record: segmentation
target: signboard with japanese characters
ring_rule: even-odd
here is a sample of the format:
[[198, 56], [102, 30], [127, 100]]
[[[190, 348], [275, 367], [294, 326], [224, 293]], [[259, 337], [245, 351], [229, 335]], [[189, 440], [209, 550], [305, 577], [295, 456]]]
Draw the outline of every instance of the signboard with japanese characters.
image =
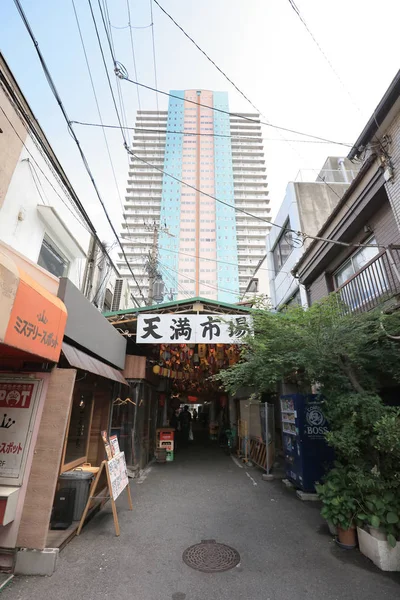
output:
[[38, 389], [41, 384], [38, 380], [26, 379], [22, 380], [0, 379], [0, 482], [3, 483], [3, 477], [16, 485], [20, 484], [23, 476], [24, 466], [32, 432], [36, 407], [36, 400]]
[[66, 310], [61, 300], [42, 289], [37, 289], [37, 285], [27, 274], [23, 274], [24, 279], [20, 279], [3, 343], [57, 363], [61, 350], [61, 346], [67, 318]]
[[114, 501], [117, 499], [122, 492], [129, 484], [126, 465], [124, 452], [121, 452], [108, 461], [108, 467], [110, 478], [112, 497]]
[[175, 343], [228, 344], [240, 344], [245, 342], [247, 334], [251, 333], [252, 323], [252, 316], [244, 315], [172, 314], [144, 314], [138, 316], [136, 343], [167, 343], [171, 344]]

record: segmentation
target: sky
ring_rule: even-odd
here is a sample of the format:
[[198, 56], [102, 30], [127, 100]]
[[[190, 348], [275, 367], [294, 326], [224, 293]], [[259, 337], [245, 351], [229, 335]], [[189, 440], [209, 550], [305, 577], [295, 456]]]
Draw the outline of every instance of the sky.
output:
[[[380, 0], [379, 5], [363, 0], [297, 0], [296, 5], [319, 45], [315, 43], [288, 0], [159, 0], [161, 4], [207, 53], [259, 110], [265, 122], [341, 142], [354, 143], [400, 66], [400, 47], [398, 43], [398, 24], [400, 20], [400, 1]], [[135, 79], [127, 7], [129, 1], [138, 81], [165, 91], [176, 89], [205, 89], [229, 91], [230, 111], [255, 112], [253, 108], [164, 14], [153, 1], [153, 13], [156, 73], [154, 67], [151, 22], [152, 0], [108, 0], [116, 58], [126, 69], [131, 79]], [[0, 48], [66, 172], [102, 239], [112, 244], [114, 239], [58, 106], [47, 83], [31, 41], [12, 0], [2, 0], [0, 10]], [[20, 0], [70, 119], [93, 123], [100, 123], [71, 0]], [[296, 178], [300, 169], [306, 169], [309, 177], [315, 179], [327, 156], [345, 156], [349, 150], [347, 146], [313, 143], [310, 139], [265, 126], [263, 132], [272, 215], [283, 200], [287, 183]], [[121, 199], [125, 197], [128, 159], [119, 130], [107, 130], [107, 137], [116, 174], [116, 186], [101, 129], [76, 125], [75, 129], [115, 227], [120, 232], [122, 218]], [[104, 124], [118, 124], [90, 12], [89, 0], [74, 0]], [[120, 81], [128, 125], [133, 126], [139, 100], [142, 110], [167, 110], [168, 97], [140, 89], [132, 83]], [[112, 85], [117, 93], [111, 58], [100, 17], [98, 0], [90, 0], [97, 19]]]

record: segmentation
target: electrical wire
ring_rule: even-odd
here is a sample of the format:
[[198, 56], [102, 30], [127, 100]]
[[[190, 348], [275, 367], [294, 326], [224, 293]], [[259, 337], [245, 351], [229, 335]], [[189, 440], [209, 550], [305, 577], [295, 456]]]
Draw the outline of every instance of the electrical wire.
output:
[[[105, 71], [114, 106], [125, 146], [127, 146], [127, 140], [124, 133], [123, 126], [119, 113], [113, 89], [107, 67], [107, 64], [101, 41], [101, 39], [96, 20], [92, 5], [91, 0], [88, 0], [89, 5], [92, 18], [101, 55]], [[109, 44], [110, 50], [114, 65], [114, 69], [116, 63], [114, 58], [113, 51], [109, 37], [107, 35], [107, 39]], [[20, 0], [14, 0], [16, 2]]]
[[[123, 129], [131, 130], [138, 132], [149, 133], [172, 134], [188, 136], [207, 137], [229, 138], [233, 140], [237, 139], [245, 141], [261, 142], [266, 141], [303, 143], [328, 144], [332, 144], [331, 141], [306, 140], [294, 139], [289, 139], [265, 138], [260, 135], [251, 137], [245, 134], [236, 133], [232, 135], [211, 133], [195, 132], [175, 131], [159, 129], [153, 129], [133, 127], [126, 127]], [[120, 125], [114, 125], [94, 123], [85, 122], [73, 120], [71, 123], [84, 126], [97, 127], [101, 127], [113, 129], [119, 129]], [[354, 146], [349, 143], [342, 143], [336, 142], [335, 145], [342, 145], [350, 148]]]
[[[43, 70], [51, 90], [58, 104], [72, 136], [77, 146], [83, 163], [88, 174], [102, 208], [111, 229], [120, 246], [123, 255], [129, 270], [132, 274], [134, 281], [136, 278], [128, 261], [124, 250], [102, 198], [97, 185], [79, 141], [70, 122], [68, 115], [60, 97], [40, 49], [39, 44], [34, 35], [31, 27], [21, 5], [20, 0], [13, 0], [36, 50]], [[96, 239], [107, 256], [108, 256], [103, 244], [95, 233]], [[135, 282], [144, 302], [146, 302], [139, 285]], [[132, 298], [139, 308], [139, 303], [133, 295]]]
[[[126, 0], [127, 5], [128, 19], [128, 25], [130, 28], [130, 42], [132, 55], [133, 63], [135, 78], [138, 79], [137, 72], [136, 58], [134, 46], [133, 33], [133, 29], [131, 25], [130, 0]], [[136, 90], [137, 90], [138, 104], [139, 110], [141, 111], [140, 89], [137, 85]]]
[[[114, 71], [116, 78], [116, 83], [121, 115], [121, 119], [125, 129], [128, 123], [127, 119], [120, 78], [122, 73], [127, 73], [124, 66], [116, 60], [116, 55], [109, 12], [107, 0], [102, 0], [103, 4], [104, 14], [101, 5], [101, 0], [98, 0], [99, 9], [101, 14], [103, 24], [107, 38], [109, 42], [112, 57], [114, 65]], [[128, 143], [131, 144], [130, 136], [128, 134]]]
[[349, 97], [352, 103], [359, 113], [361, 114], [361, 111], [359, 107], [351, 94], [337, 71], [333, 65], [331, 61], [323, 49], [306, 22], [299, 9], [293, 0], [288, 0], [292, 8], [302, 23], [325, 60], [345, 91]]
[[373, 244], [357, 244], [344, 242], [337, 240], [311, 235], [305, 232], [295, 230], [273, 222], [267, 219], [251, 213], [241, 208], [237, 207], [222, 200], [178, 178], [164, 170], [150, 163], [129, 150], [128, 151], [135, 159], [144, 163], [185, 186], [198, 192], [204, 196], [208, 197], [234, 210], [250, 217], [267, 223], [287, 233], [293, 233], [305, 239], [311, 239], [339, 245], [343, 247], [352, 247], [356, 248], [363, 247], [370, 247], [386, 249], [388, 246]]
[[72, 4], [83, 51], [88, 72], [93, 94], [95, 101], [104, 139], [114, 181], [125, 222], [129, 232], [129, 226], [125, 216], [123, 203], [117, 180], [116, 173], [104, 125], [97, 95], [91, 70], [80, 24], [74, 0], [72, 0]]
[[119, 30], [126, 29], [129, 27], [132, 29], [146, 29], [151, 27], [152, 25], [152, 23], [148, 24], [150, 25], [144, 26], [133, 26], [129, 24], [125, 26], [116, 26], [111, 24], [111, 27]]
[[349, 146], [350, 144], [335, 141], [315, 135], [302, 132], [269, 123], [256, 118], [249, 117], [244, 114], [239, 113], [235, 113], [211, 106], [178, 96], [131, 79], [127, 77], [122, 78], [128, 82], [148, 90], [157, 92], [159, 94], [202, 107], [206, 108], [210, 110], [228, 115], [231, 117], [242, 119], [246, 121], [264, 125], [271, 128], [318, 140], [335, 145]]
[[[186, 288], [176, 280], [173, 278], [172, 274], [168, 273], [168, 272], [165, 266], [158, 261], [158, 266], [161, 272], [161, 275], [163, 275], [167, 278], [172, 286], [171, 289], [171, 293], [176, 295], [179, 291], [183, 294], [189, 298], [193, 297], [195, 295], [194, 294], [186, 290]], [[174, 286], [176, 286], [178, 291], [174, 291]]]
[[[155, 42], [154, 29], [153, 6], [153, 0], [149, 0], [150, 4], [151, 24], [152, 42], [153, 62], [154, 74], [155, 88], [158, 89], [157, 70], [156, 59]], [[157, 113], [159, 113], [158, 93], [155, 93], [156, 101]]]
[[[168, 252], [203, 260], [205, 261], [218, 263], [221, 264], [225, 264], [233, 266], [238, 266], [240, 270], [241, 265], [238, 263], [209, 258], [202, 256], [196, 256], [196, 255], [174, 250], [160, 246], [158, 246], [158, 250], [163, 250]], [[257, 265], [253, 265], [257, 271], [264, 271], [276, 273], [274, 269], [269, 269], [265, 267], [261, 267], [257, 269]], [[281, 270], [280, 273], [289, 273], [291, 272]], [[266, 260], [265, 259], [266, 255], [260, 260], [262, 261]]]
[[210, 57], [196, 42], [177, 22], [160, 4], [157, 0], [153, 0], [160, 9], [180, 30], [195, 46], [207, 59], [223, 76], [237, 91], [257, 112], [261, 114], [261, 112], [252, 102], [242, 91], [227, 75]]
[[[212, 289], [229, 293], [235, 296], [240, 297], [240, 292], [237, 293], [234, 291], [226, 288], [214, 286], [210, 284], [199, 282], [200, 286], [206, 287]], [[186, 274], [182, 273], [177, 270], [162, 263], [158, 263], [161, 265], [165, 268], [170, 270], [176, 273], [182, 277], [190, 280], [196, 283], [196, 279], [195, 279], [191, 277]]]
[[[241, 95], [257, 112], [266, 119], [266, 118], [253, 102], [249, 98], [227, 75], [194, 40], [176, 21], [160, 4], [158, 0], [154, 0], [154, 1], [160, 9], [180, 30], [195, 46], [207, 59], [223, 76]], [[335, 195], [340, 199], [340, 195], [324, 180], [316, 170], [317, 175], [318, 179], [320, 179], [331, 191]], [[264, 125], [271, 126], [271, 124], [267, 119]], [[283, 131], [284, 127], [279, 129]], [[299, 154], [296, 149], [295, 150], [296, 153]], [[286, 141], [291, 145], [289, 141], [285, 140]]]

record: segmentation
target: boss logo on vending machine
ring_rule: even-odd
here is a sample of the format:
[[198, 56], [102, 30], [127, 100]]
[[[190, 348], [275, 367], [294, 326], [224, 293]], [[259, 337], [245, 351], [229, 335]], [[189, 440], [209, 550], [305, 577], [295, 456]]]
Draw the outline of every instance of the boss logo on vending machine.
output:
[[324, 436], [328, 432], [328, 428], [326, 424], [326, 420], [322, 412], [320, 407], [317, 405], [310, 405], [306, 410], [306, 420], [305, 433], [310, 437], [320, 436]]

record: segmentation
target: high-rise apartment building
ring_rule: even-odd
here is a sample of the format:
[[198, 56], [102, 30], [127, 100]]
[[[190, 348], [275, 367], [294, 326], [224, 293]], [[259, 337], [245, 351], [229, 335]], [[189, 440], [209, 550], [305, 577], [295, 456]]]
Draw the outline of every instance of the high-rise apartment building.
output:
[[[227, 302], [237, 302], [246, 294], [267, 293], [267, 277], [263, 277], [264, 285], [258, 280], [262, 269], [254, 276], [257, 267], [265, 255], [265, 240], [269, 227], [269, 204], [261, 128], [258, 114], [229, 114], [228, 95], [224, 92], [188, 90], [171, 92], [168, 111], [139, 111], [136, 120], [136, 129], [131, 156], [123, 227], [124, 249], [145, 297], [153, 301], [172, 300], [200, 296]], [[137, 289], [127, 268], [121, 260], [119, 266], [124, 277], [128, 278], [133, 293], [139, 299]], [[243, 210], [259, 218], [250, 217], [237, 209]]]

